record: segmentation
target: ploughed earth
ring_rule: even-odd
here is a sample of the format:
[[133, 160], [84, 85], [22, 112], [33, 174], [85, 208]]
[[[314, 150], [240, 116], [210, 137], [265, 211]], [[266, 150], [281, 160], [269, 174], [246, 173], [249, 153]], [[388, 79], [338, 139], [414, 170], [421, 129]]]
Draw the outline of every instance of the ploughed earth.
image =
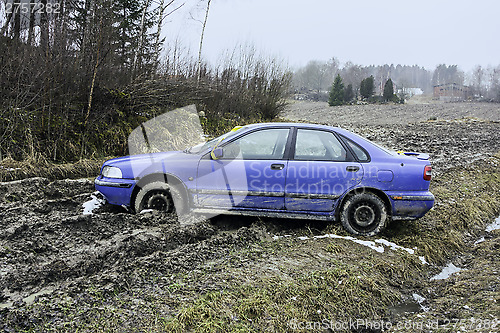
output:
[[431, 188], [436, 197], [435, 207], [422, 219], [415, 221], [393, 222], [383, 234], [372, 238], [352, 238], [336, 223], [281, 219], [247, 218], [226, 216], [180, 224], [174, 217], [156, 211], [133, 215], [120, 208], [102, 204], [93, 192], [93, 179], [68, 179], [51, 181], [43, 177], [0, 183], [0, 329], [4, 331], [194, 331], [345, 331], [349, 332], [416, 331], [484, 332], [497, 331], [500, 326], [500, 219], [496, 220], [500, 213], [500, 105], [467, 103], [330, 107], [325, 103], [297, 102], [290, 104], [282, 118], [345, 127], [391, 149], [429, 153], [434, 167]]

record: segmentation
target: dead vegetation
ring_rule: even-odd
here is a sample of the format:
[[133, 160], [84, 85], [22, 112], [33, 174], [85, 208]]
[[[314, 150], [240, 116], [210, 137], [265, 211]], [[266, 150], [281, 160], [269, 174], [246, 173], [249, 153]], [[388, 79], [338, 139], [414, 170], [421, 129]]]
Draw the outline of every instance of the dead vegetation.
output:
[[34, 158], [29, 158], [22, 161], [17, 161], [11, 158], [6, 158], [0, 161], [0, 182], [4, 182], [29, 178], [34, 177], [42, 177], [53, 180], [58, 179], [74, 179], [79, 178], [94, 177], [99, 174], [100, 168], [105, 159], [83, 159], [75, 163], [57, 164], [54, 163], [41, 156]]

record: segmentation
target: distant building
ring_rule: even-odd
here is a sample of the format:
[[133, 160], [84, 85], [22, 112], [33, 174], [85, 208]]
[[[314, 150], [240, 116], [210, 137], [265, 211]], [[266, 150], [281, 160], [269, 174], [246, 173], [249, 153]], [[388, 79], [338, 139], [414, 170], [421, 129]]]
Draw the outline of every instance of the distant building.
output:
[[438, 99], [445, 101], [457, 101], [464, 100], [470, 97], [470, 90], [468, 86], [465, 86], [454, 83], [447, 83], [445, 84], [435, 85], [433, 94], [434, 98]]
[[420, 88], [404, 88], [404, 87], [402, 88], [397, 90], [397, 94], [403, 94], [409, 98], [416, 95], [421, 95], [424, 93], [422, 89]]

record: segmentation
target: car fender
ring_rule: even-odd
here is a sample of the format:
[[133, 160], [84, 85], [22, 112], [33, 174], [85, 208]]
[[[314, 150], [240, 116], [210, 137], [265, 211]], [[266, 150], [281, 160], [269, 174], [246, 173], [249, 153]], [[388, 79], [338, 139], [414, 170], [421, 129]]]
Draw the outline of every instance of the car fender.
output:
[[188, 205], [186, 206], [191, 207], [193, 199], [185, 183], [177, 176], [173, 174], [169, 173], [165, 173], [158, 171], [146, 175], [139, 180], [134, 187], [131, 197], [131, 203], [134, 202], [138, 193], [142, 187], [149, 183], [157, 181], [164, 182], [171, 185], [175, 186], [180, 192], [183, 198], [183, 199], [187, 200]]
[[383, 191], [379, 189], [371, 187], [359, 185], [352, 188], [345, 192], [337, 202], [334, 208], [334, 215], [338, 221], [340, 210], [347, 198], [352, 195], [358, 193], [370, 192], [375, 194], [379, 196], [386, 206], [387, 210], [387, 214], [392, 216], [392, 204], [390, 199], [388, 195]]

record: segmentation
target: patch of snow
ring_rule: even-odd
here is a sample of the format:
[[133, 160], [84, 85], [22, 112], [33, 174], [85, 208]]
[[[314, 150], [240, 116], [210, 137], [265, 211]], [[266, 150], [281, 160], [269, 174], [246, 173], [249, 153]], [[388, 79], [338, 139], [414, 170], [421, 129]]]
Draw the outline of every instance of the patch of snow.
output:
[[420, 305], [421, 309], [425, 312], [429, 311], [430, 308], [425, 306], [422, 303], [427, 299], [415, 293], [414, 292], [412, 296], [415, 301]]
[[[292, 235], [287, 235], [281, 236], [275, 235], [274, 237], [273, 235], [273, 240], [278, 240], [282, 238], [292, 237], [290, 236]], [[307, 236], [306, 239], [308, 239]]]
[[349, 240], [354, 242], [368, 247], [380, 253], [384, 253], [384, 247], [382, 246], [377, 246], [375, 242], [371, 241], [366, 241], [362, 240], [349, 236], [341, 236], [334, 234], [326, 234], [324, 235], [318, 236], [314, 236], [315, 239], [328, 238], [332, 238]]
[[425, 301], [427, 299], [415, 293], [414, 292], [412, 296], [415, 301], [420, 304], [421, 303]]
[[3, 169], [7, 171], [12, 171], [21, 170], [21, 168], [8, 168], [1, 166], [0, 165], [0, 169]]
[[500, 229], [500, 216], [496, 218], [495, 221], [486, 227], [486, 231], [489, 232]]
[[457, 267], [452, 263], [449, 263], [448, 265], [444, 267], [442, 271], [438, 274], [430, 278], [432, 279], [429, 280], [441, 280], [446, 279], [451, 276], [451, 275], [460, 271], [464, 269]]
[[82, 183], [82, 184], [90, 182], [89, 181], [89, 179], [85, 178], [81, 178], [77, 179], [66, 179], [65, 182], [71, 182]]
[[104, 199], [101, 199], [96, 196], [98, 192], [96, 192], [91, 195], [91, 200], [88, 201], [83, 203], [83, 215], [89, 215], [93, 214], [93, 209], [97, 209], [103, 205], [105, 201]]
[[474, 245], [476, 245], [480, 243], [485, 241], [484, 235], [483, 237], [482, 237], [476, 241], [475, 240]]
[[393, 250], [399, 249], [402, 250], [406, 251], [410, 254], [414, 254], [416, 252], [412, 249], [406, 248], [398, 245], [392, 242], [388, 241], [384, 239], [376, 239], [375, 242], [378, 243], [379, 243], [391, 248]]
[[[325, 234], [323, 235], [311, 237], [303, 236], [296, 237], [300, 240], [319, 239], [325, 238], [342, 239], [349, 240], [356, 243], [361, 245], [366, 246], [380, 253], [384, 253], [386, 245], [388, 247], [392, 250], [402, 250], [414, 255], [417, 248], [414, 249], [406, 248], [384, 239], [377, 239], [374, 241], [369, 241], [358, 239], [354, 237], [350, 236], [341, 236], [334, 234]], [[428, 263], [423, 255], [418, 257], [422, 264], [428, 265]], [[290, 235], [286, 235], [284, 236], [273, 236], [273, 240], [278, 240], [284, 237], [290, 237]], [[383, 246], [379, 246], [378, 244], [384, 245]]]
[[144, 209], [139, 213], [141, 214], [150, 213], [148, 212], [153, 212], [153, 209]]

